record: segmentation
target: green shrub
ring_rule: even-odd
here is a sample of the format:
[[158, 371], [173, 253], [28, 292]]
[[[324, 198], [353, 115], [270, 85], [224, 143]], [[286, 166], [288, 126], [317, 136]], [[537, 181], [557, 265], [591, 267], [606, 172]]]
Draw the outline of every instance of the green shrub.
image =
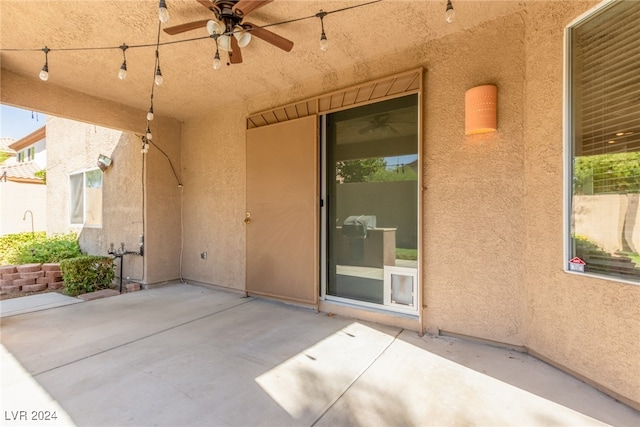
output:
[[64, 284], [64, 293], [71, 296], [76, 296], [80, 294], [87, 293], [109, 288], [115, 276], [113, 259], [109, 257], [97, 256], [83, 256], [75, 258], [68, 259], [61, 261], [60, 265], [63, 276]]
[[64, 259], [76, 257], [82, 255], [75, 233], [71, 233], [47, 236], [45, 232], [38, 232], [34, 233], [26, 232], [21, 233], [0, 236], [0, 265], [35, 263], [46, 263], [59, 262]]
[[17, 264], [40, 263], [52, 263], [59, 262], [63, 260], [81, 256], [82, 254], [76, 235], [72, 233], [41, 237], [27, 245], [23, 246], [18, 255]]
[[0, 265], [4, 265], [19, 264], [19, 256], [23, 249], [37, 241], [40, 241], [46, 238], [46, 232], [40, 232], [32, 233], [28, 232], [22, 232], [24, 233], [11, 234], [0, 236]]

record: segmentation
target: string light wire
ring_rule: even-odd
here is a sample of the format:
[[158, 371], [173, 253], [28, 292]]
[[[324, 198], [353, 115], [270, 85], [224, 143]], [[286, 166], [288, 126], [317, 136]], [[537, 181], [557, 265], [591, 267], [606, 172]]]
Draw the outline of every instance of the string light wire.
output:
[[[211, 36], [201, 36], [192, 38], [152, 43], [128, 45], [128, 49], [155, 48], [168, 45], [186, 43], [209, 39]], [[96, 47], [59, 48], [48, 48], [50, 52], [60, 52], [67, 51], [74, 52], [100, 50], [119, 50], [122, 46], [100, 46]], [[317, 14], [311, 15], [284, 21], [263, 25], [259, 28], [267, 28], [284, 25], [305, 20], [318, 18]], [[341, 12], [370, 5], [384, 1], [385, 0], [374, 0], [369, 2], [346, 7], [329, 11], [323, 12], [327, 15]], [[0, 52], [31, 52], [42, 51], [42, 48], [0, 48]], [[248, 27], [245, 31], [252, 31]]]

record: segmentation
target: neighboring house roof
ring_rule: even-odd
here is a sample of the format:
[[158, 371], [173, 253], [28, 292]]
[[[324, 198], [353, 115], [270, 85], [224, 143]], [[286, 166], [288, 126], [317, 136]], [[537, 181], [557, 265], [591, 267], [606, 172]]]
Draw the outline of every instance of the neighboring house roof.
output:
[[24, 162], [22, 163], [17, 163], [5, 166], [0, 166], [0, 182], [5, 181], [3, 182], [9, 181], [40, 184], [44, 182], [35, 176], [35, 173], [43, 169], [34, 162]]
[[10, 148], [16, 151], [19, 151], [24, 148], [31, 145], [36, 143], [46, 137], [46, 126], [43, 126], [30, 134], [16, 141], [9, 145], [9, 149]]
[[10, 147], [15, 141], [15, 139], [6, 137], [2, 137], [4, 138], [0, 138], [0, 152], [4, 152], [9, 154], [10, 156], [14, 156], [16, 153], [16, 151]]

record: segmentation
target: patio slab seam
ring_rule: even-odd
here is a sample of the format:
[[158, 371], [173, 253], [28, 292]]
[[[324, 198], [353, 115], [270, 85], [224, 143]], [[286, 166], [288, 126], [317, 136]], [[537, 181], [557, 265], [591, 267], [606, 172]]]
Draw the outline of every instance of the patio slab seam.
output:
[[225, 307], [224, 309], [183, 322], [164, 329], [159, 330], [147, 335], [117, 345], [97, 352], [56, 366], [39, 372], [35, 372], [31, 374], [34, 378], [40, 375], [45, 374], [81, 361], [89, 359], [97, 356], [134, 343], [142, 341], [149, 338], [166, 332], [198, 321], [221, 314], [256, 300], [248, 298], [248, 299], [230, 307]]
[[370, 361], [358, 374], [351, 379], [351, 381], [344, 386], [323, 409], [315, 420], [310, 425], [310, 427], [314, 427], [327, 413], [349, 390], [378, 360], [397, 340], [404, 330], [405, 329], [400, 329], [389, 343], [373, 358]]

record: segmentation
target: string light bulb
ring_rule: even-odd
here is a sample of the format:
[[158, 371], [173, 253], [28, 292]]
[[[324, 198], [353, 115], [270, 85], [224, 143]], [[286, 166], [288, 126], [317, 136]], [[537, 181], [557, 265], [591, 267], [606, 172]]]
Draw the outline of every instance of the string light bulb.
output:
[[48, 68], [48, 54], [50, 50], [45, 46], [46, 47], [41, 50], [45, 53], [45, 63], [41, 70], [39, 74], [39, 78], [43, 81], [47, 81], [49, 77]]
[[154, 81], [157, 86], [158, 86], [162, 85], [164, 81], [160, 68], [159, 64], [156, 69], [156, 71]]
[[118, 72], [118, 77], [121, 81], [122, 80], [126, 79], [127, 74], [127, 70], [126, 59], [122, 64]]
[[120, 80], [124, 80], [126, 78], [127, 74], [126, 54], [125, 52], [128, 48], [129, 47], [125, 44], [124, 44], [120, 46], [121, 51], [122, 49], [123, 57], [123, 62], [118, 72], [118, 77]]
[[146, 141], [143, 141], [143, 144], [141, 149], [141, 153], [143, 154], [147, 154], [149, 150], [149, 145]]
[[451, 0], [447, 0], [447, 4], [446, 8], [445, 17], [447, 23], [451, 23], [454, 21], [455, 17], [455, 11], [452, 4]]
[[170, 21], [170, 16], [166, 5], [166, 1], [164, 0], [160, 0], [159, 3], [159, 19], [162, 23], [166, 23]]
[[154, 115], [153, 106], [151, 106], [146, 116], [148, 121], [153, 121], [154, 117]]
[[324, 52], [325, 52], [328, 50], [329, 46], [328, 39], [327, 41], [326, 35], [323, 30], [321, 35], [320, 42], [320, 50]]
[[147, 140], [151, 140], [152, 138], [152, 134], [150, 130], [149, 126], [147, 126], [146, 134], [146, 138]]
[[320, 18], [321, 24], [320, 50], [323, 52], [327, 51], [329, 47], [329, 43], [325, 33], [323, 19], [327, 14], [328, 13], [321, 10], [320, 12], [315, 15]]
[[216, 50], [213, 61], [213, 66], [214, 70], [218, 70], [220, 69], [222, 64], [219, 53], [218, 49], [216, 49]]

